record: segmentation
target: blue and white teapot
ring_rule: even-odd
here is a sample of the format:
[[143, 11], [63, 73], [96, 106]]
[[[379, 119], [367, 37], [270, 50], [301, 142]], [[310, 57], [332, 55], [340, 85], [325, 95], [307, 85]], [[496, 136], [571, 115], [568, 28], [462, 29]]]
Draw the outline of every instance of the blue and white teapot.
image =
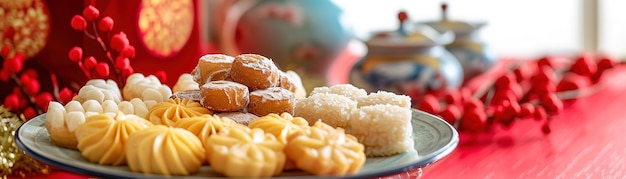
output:
[[450, 32], [441, 33], [429, 26], [424, 25], [412, 26], [404, 26], [402, 22], [400, 28], [395, 31], [390, 31], [376, 32], [370, 39], [365, 42], [368, 50], [366, 56], [359, 60], [352, 68], [349, 77], [349, 81], [354, 85], [365, 89], [371, 92], [379, 90], [389, 91], [401, 94], [406, 94], [416, 99], [426, 93], [437, 91], [458, 89], [463, 81], [463, 70], [458, 60], [452, 54], [448, 52], [444, 46], [450, 43], [454, 40], [454, 34]]

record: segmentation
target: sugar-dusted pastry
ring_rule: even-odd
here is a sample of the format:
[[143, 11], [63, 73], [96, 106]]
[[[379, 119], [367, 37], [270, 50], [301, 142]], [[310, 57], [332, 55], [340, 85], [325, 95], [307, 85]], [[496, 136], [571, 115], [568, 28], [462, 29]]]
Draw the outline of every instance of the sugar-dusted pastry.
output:
[[358, 109], [351, 117], [350, 123], [351, 129], [350, 134], [354, 135], [365, 147], [365, 152], [367, 156], [387, 156], [399, 153], [413, 147], [411, 118], [412, 114], [411, 110], [407, 108], [388, 104], [378, 104], [376, 105], [364, 106]]
[[101, 103], [106, 100], [112, 100], [118, 103], [122, 100], [121, 92], [116, 82], [112, 80], [94, 79], [87, 81], [85, 85], [81, 87], [77, 95], [72, 99], [82, 103], [88, 100], [95, 100]]
[[230, 72], [234, 57], [222, 54], [208, 54], [201, 57], [198, 61], [197, 65], [191, 73], [193, 79], [197, 84], [202, 85], [209, 81], [226, 80], [230, 79]]
[[275, 113], [279, 114], [285, 112], [293, 115], [296, 99], [294, 93], [286, 89], [278, 87], [269, 87], [271, 88], [257, 90], [250, 92], [249, 97], [250, 101], [247, 107], [247, 111], [254, 114], [258, 116], [264, 116], [271, 113]]
[[200, 140], [192, 133], [184, 129], [170, 127], [162, 125], [155, 125], [135, 132], [128, 136], [127, 143], [132, 145], [126, 145], [125, 149], [128, 167], [134, 172], [165, 175], [169, 176], [174, 175], [188, 175], [197, 173], [206, 159], [206, 152]]
[[316, 93], [318, 94], [313, 94], [307, 98], [298, 100], [295, 107], [294, 116], [301, 117], [305, 119], [310, 123], [314, 123], [319, 120], [321, 120], [326, 123], [334, 127], [340, 127], [349, 130], [349, 122], [350, 116], [357, 107], [356, 102], [351, 100], [347, 97], [341, 95], [328, 93]]
[[399, 106], [405, 108], [411, 108], [411, 99], [409, 96], [396, 94], [391, 92], [381, 91], [377, 91], [379, 92], [371, 93], [365, 97], [361, 97], [356, 99], [358, 108], [359, 107], [380, 104], [389, 104]]
[[191, 132], [199, 138], [204, 145], [206, 145], [205, 143], [211, 135], [215, 134], [227, 127], [232, 127], [230, 126], [246, 128], [247, 127], [234, 121], [228, 118], [205, 114], [205, 115], [196, 116], [177, 121], [171, 127], [181, 128], [185, 129]]
[[285, 145], [277, 140], [273, 135], [266, 133], [262, 130], [257, 128], [256, 129], [231, 127], [211, 136], [205, 146], [209, 163], [214, 171], [222, 173], [226, 176], [231, 177], [246, 177], [250, 178], [274, 176], [280, 174], [283, 170], [286, 158], [283, 150]]
[[140, 73], [134, 73], [127, 78], [126, 83], [123, 89], [122, 88], [123, 99], [129, 101], [134, 98], [139, 98], [144, 101], [153, 100], [159, 102], [167, 101], [172, 94], [171, 89], [167, 86], [161, 83], [157, 77], [153, 75], [146, 76]]
[[339, 128], [334, 128], [318, 120], [313, 126], [299, 130], [289, 136], [287, 144], [284, 151], [288, 158], [293, 161], [299, 169], [321, 176], [332, 176], [353, 174], [359, 171], [364, 164], [366, 159], [364, 151], [364, 146], [357, 141], [356, 137], [345, 133], [343, 129]]
[[83, 157], [85, 157], [88, 161], [102, 165], [122, 165], [126, 164], [126, 159], [125, 148], [128, 136], [135, 132], [153, 125], [152, 123], [136, 115], [126, 115], [120, 112], [118, 112], [114, 117], [104, 114], [93, 115], [86, 118], [85, 122], [76, 129], [75, 133], [78, 143], [77, 147]]
[[249, 123], [250, 122], [260, 117], [256, 115], [251, 113], [238, 111], [234, 111], [236, 112], [224, 112], [214, 113], [218, 116], [228, 118], [240, 124], [247, 126]]
[[257, 118], [259, 119], [254, 120], [249, 123], [248, 127], [253, 128], [258, 128], [263, 130], [267, 133], [274, 135], [279, 142], [287, 143], [287, 137], [290, 135], [303, 128], [309, 127], [309, 123], [303, 118], [299, 117], [294, 117], [288, 113], [283, 113], [279, 115], [274, 113], [264, 116]]
[[181, 119], [186, 118], [208, 114], [213, 114], [213, 112], [203, 107], [200, 103], [185, 99], [181, 99], [177, 98], [175, 99], [170, 99], [167, 101], [158, 103], [151, 108], [146, 115], [146, 119], [150, 120], [153, 124], [160, 125], [172, 126], [175, 122]]
[[294, 92], [295, 95], [297, 99], [299, 99], [306, 98], [307, 94], [307, 92], [303, 85], [301, 77], [294, 71], [289, 70], [282, 73], [280, 81], [280, 86], [287, 89], [290, 89], [290, 91]]
[[326, 94], [336, 94], [341, 95], [347, 97], [352, 100], [355, 100], [359, 98], [365, 97], [367, 96], [367, 92], [363, 89], [354, 86], [350, 84], [338, 84], [329, 87], [325, 86], [321, 87], [317, 87], [312, 90], [310, 95], [321, 94], [319, 93]]
[[203, 106], [214, 111], [224, 112], [229, 111], [238, 111], [244, 109], [248, 105], [249, 101], [249, 91], [248, 87], [242, 84], [236, 82], [228, 81], [209, 81], [200, 87], [200, 101]]
[[200, 102], [201, 97], [200, 94], [201, 94], [200, 89], [196, 89], [198, 90], [191, 90], [175, 92], [170, 98], [174, 98], [187, 99], [195, 101]]
[[235, 57], [232, 64], [231, 71], [231, 77], [233, 81], [243, 84], [248, 87], [252, 91], [259, 89], [265, 89], [271, 87], [275, 87], [279, 85], [280, 71], [276, 66], [272, 60], [263, 56], [256, 54], [242, 54]]
[[177, 81], [173, 87], [172, 90], [173, 93], [175, 93], [190, 90], [198, 90], [199, 88], [199, 84], [195, 82], [192, 75], [188, 73], [184, 73], [180, 75]]

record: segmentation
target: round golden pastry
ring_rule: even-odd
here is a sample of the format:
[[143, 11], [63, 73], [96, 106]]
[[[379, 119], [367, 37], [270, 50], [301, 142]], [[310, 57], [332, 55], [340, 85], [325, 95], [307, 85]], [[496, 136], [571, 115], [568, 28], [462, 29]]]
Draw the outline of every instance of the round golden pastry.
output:
[[204, 107], [198, 102], [186, 99], [175, 98], [173, 99], [168, 99], [168, 101], [158, 103], [149, 109], [148, 113], [146, 114], [146, 118], [154, 124], [157, 125], [162, 125], [171, 126], [177, 121], [183, 118], [187, 118], [207, 114], [213, 114], [213, 112], [208, 109]]
[[271, 87], [275, 87], [279, 85], [279, 81], [280, 77], [279, 73], [280, 71], [273, 62], [272, 60], [260, 55], [254, 54], [243, 54], [235, 57], [231, 69], [231, 77], [233, 81], [240, 83], [247, 86], [252, 91], [259, 89], [265, 89]]
[[197, 173], [206, 159], [206, 152], [200, 140], [192, 133], [184, 129], [169, 127], [162, 125], [154, 125], [131, 134], [128, 138], [127, 143], [132, 145], [126, 145], [125, 149], [128, 166], [131, 171], [152, 174], [169, 175], [181, 175], [183, 176]]
[[290, 114], [294, 114], [295, 98], [294, 93], [290, 91], [283, 88], [277, 87], [271, 87], [269, 88], [260, 90], [256, 90], [250, 93], [250, 102], [248, 106], [248, 111], [259, 116], [263, 116], [267, 115], [271, 113], [275, 113], [279, 114], [285, 112]]
[[202, 85], [209, 81], [226, 80], [230, 78], [230, 73], [232, 62], [233, 64], [234, 57], [222, 54], [208, 54], [201, 57], [198, 62], [196, 66], [191, 73], [194, 81], [200, 85]]
[[128, 136], [135, 132], [153, 125], [151, 122], [135, 115], [126, 115], [119, 111], [114, 117], [104, 114], [93, 115], [86, 118], [85, 123], [81, 125], [76, 129], [75, 133], [78, 143], [77, 147], [83, 157], [85, 157], [88, 161], [102, 165], [113, 165], [117, 166], [126, 164], [126, 158], [125, 147]]
[[228, 81], [221, 81], [210, 81], [206, 83], [200, 87], [200, 100], [202, 105], [210, 110], [223, 112], [228, 111], [238, 111], [244, 109], [248, 105], [249, 101], [249, 94], [248, 87], [242, 84], [236, 82]]
[[294, 79], [286, 73], [282, 71], [280, 71], [279, 74], [279, 87], [286, 89], [294, 93], [296, 93], [297, 87], [297, 85]]
[[228, 177], [236, 177], [255, 178], [275, 176], [281, 173], [285, 164], [286, 158], [283, 150], [286, 145], [278, 141], [272, 134], [266, 133], [262, 130], [257, 128], [253, 129], [245, 128], [230, 127], [215, 134], [210, 136], [206, 146], [206, 156], [213, 170], [223, 174]]

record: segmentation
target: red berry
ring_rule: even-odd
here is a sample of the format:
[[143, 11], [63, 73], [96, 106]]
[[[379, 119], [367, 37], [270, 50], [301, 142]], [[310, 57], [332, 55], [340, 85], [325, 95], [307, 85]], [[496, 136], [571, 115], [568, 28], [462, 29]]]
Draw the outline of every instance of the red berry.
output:
[[496, 89], [507, 88], [511, 85], [509, 84], [515, 83], [516, 81], [514, 74], [508, 73], [506, 74], [501, 76], [496, 80], [494, 85]]
[[440, 116], [447, 122], [453, 126], [456, 121], [456, 120], [460, 118], [461, 116], [461, 112], [460, 108], [456, 105], [448, 105], [444, 110], [439, 113], [439, 117]]
[[166, 81], [167, 79], [167, 75], [165, 71], [159, 70], [161, 71], [158, 71], [154, 74], [162, 83]]
[[93, 56], [90, 56], [86, 58], [83, 65], [86, 70], [90, 70], [94, 68], [98, 62], [97, 61]]
[[112, 48], [118, 52], [122, 52], [127, 45], [129, 45], [129, 41], [127, 38], [126, 34], [123, 32], [119, 32], [119, 33], [112, 36], [110, 42], [110, 44], [111, 48]]
[[474, 98], [470, 98], [470, 100], [469, 100], [464, 103], [464, 107], [463, 111], [467, 111], [476, 110], [484, 111], [485, 110], [484, 103], [479, 100]]
[[3, 64], [3, 69], [12, 74], [18, 73], [22, 70], [23, 66], [23, 61], [22, 61], [18, 58], [13, 57], [13, 58], [6, 58]]
[[546, 112], [552, 113], [556, 113], [562, 110], [563, 108], [563, 104], [562, 100], [557, 97], [556, 94], [552, 93], [546, 93], [541, 99], [541, 101], [546, 110]]
[[120, 56], [115, 60], [115, 68], [116, 68], [121, 70], [122, 69], [128, 68], [130, 65], [129, 59], [128, 58], [124, 58]]
[[8, 109], [13, 111], [18, 110], [20, 105], [20, 101], [19, 97], [15, 94], [10, 94], [5, 98], [4, 103], [4, 107], [8, 108]]
[[444, 102], [446, 102], [448, 104], [460, 104], [462, 100], [461, 97], [462, 99], [461, 93], [457, 91], [449, 91], [449, 92], [445, 94], [444, 98]]
[[72, 99], [74, 96], [73, 92], [66, 87], [62, 89], [59, 93], [60, 102], [64, 103], [63, 104], [67, 103], [72, 100]]
[[474, 109], [475, 110], [465, 111], [464, 113], [460, 123], [460, 126], [462, 130], [471, 132], [476, 133], [482, 132], [486, 130], [487, 124], [487, 118], [485, 112], [480, 110]]
[[520, 111], [519, 115], [522, 117], [531, 117], [533, 116], [535, 112], [535, 108], [533, 104], [529, 103], [525, 103], [520, 106]]
[[132, 66], [127, 67], [129, 68], [122, 69], [122, 76], [125, 78], [129, 76], [134, 73], [134, 71], [132, 67]]
[[2, 56], [6, 58], [8, 55], [10, 51], [10, 47], [9, 46], [5, 44], [6, 45], [3, 45], [1, 50], [0, 53]]
[[29, 77], [33, 79], [38, 79], [38, 72], [36, 70], [32, 69], [29, 68], [29, 69], [24, 70], [22, 73], [23, 77], [24, 75]]
[[81, 47], [73, 47], [69, 52], [69, 56], [68, 54], [69, 59], [73, 62], [77, 62], [81, 60], [82, 58], [83, 52]]
[[575, 73], [568, 72], [557, 85], [556, 90], [558, 92], [574, 90], [577, 90], [591, 85], [591, 80], [588, 78]]
[[468, 100], [472, 99], [472, 92], [469, 88], [465, 87], [461, 87], [459, 91], [460, 91], [461, 101], [461, 102], [470, 101]]
[[86, 28], [86, 24], [87, 25], [85, 20], [82, 16], [78, 15], [75, 15], [71, 20], [71, 27], [76, 30], [81, 31], [82, 31]]
[[93, 21], [98, 18], [100, 14], [99, 10], [94, 7], [91, 5], [90, 5], [84, 9], [83, 11], [83, 15], [87, 21]]
[[548, 124], [547, 122], [543, 124], [541, 128], [542, 132], [542, 133], [547, 134], [551, 133], [551, 129], [549, 123]]
[[527, 67], [526, 69], [524, 66], [522, 66], [513, 70], [513, 72], [518, 83], [519, 82], [524, 81], [530, 74], [530, 72]]
[[531, 78], [531, 82], [533, 85], [549, 83], [552, 83], [556, 77], [555, 76], [554, 70], [547, 68], [543, 68], [543, 70], [537, 71]]
[[38, 107], [44, 110], [44, 112], [46, 112], [49, 104], [53, 99], [53, 96], [48, 92], [43, 92], [39, 94], [35, 97], [35, 103], [37, 106]]
[[547, 120], [547, 113], [544, 107], [540, 106], [536, 106], [534, 112], [534, 119], [538, 121], [545, 120]]
[[98, 24], [98, 28], [100, 31], [107, 32], [111, 31], [114, 25], [114, 22], [112, 18], [108, 16], [106, 16], [100, 20]]
[[422, 100], [417, 107], [418, 109], [431, 114], [435, 114], [439, 113], [441, 106], [440, 108], [440, 104], [438, 100], [435, 96], [431, 94], [428, 94], [424, 96]]
[[572, 72], [579, 74], [583, 76], [591, 77], [596, 71], [597, 69], [596, 63], [593, 62], [593, 58], [591, 54], [581, 54], [576, 60], [573, 65], [572, 64], [569, 71]]
[[30, 80], [22, 84], [24, 88], [24, 89], [29, 95], [34, 96], [39, 92], [40, 88], [40, 83], [36, 80], [32, 79], [34, 80]]
[[612, 68], [617, 64], [617, 60], [616, 60], [609, 56], [602, 56], [597, 63], [597, 70], [603, 70], [601, 71]]
[[95, 71], [98, 76], [105, 77], [109, 76], [110, 73], [109, 66], [108, 64], [104, 62], [99, 62], [95, 67]]
[[24, 117], [28, 120], [31, 119], [37, 115], [37, 112], [31, 107], [27, 107], [29, 108], [26, 108], [23, 112]]
[[127, 45], [123, 50], [121, 53], [121, 57], [122, 56], [129, 58], [134, 58], [135, 56], [136, 51], [135, 50], [134, 46], [130, 45]]
[[556, 90], [556, 85], [552, 83], [539, 83], [541, 84], [536, 84], [531, 87], [531, 91], [535, 94], [540, 95], [550, 93], [554, 93]]
[[554, 67], [553, 62], [553, 58], [555, 57], [549, 56], [545, 56], [541, 58], [537, 61], [537, 67], [541, 68], [546, 67], [552, 68]]
[[7, 82], [9, 81], [11, 77], [11, 73], [7, 70], [5, 69], [1, 69], [0, 72], [0, 80], [3, 82]]

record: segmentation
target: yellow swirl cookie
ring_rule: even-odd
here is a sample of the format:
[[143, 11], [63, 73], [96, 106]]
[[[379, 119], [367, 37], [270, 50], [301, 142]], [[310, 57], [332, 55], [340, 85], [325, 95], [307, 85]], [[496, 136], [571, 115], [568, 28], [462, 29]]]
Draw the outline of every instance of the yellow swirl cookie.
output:
[[211, 166], [216, 172], [220, 172], [229, 177], [268, 177], [277, 175], [282, 172], [286, 158], [283, 150], [285, 145], [277, 140], [273, 135], [264, 132], [260, 129], [255, 129], [230, 127], [210, 137], [206, 147], [207, 157]]
[[134, 172], [139, 172], [152, 174], [169, 175], [189, 175], [198, 172], [202, 164], [206, 160], [205, 151], [200, 140], [192, 133], [184, 129], [169, 127], [161, 125], [155, 125], [136, 132], [128, 137], [127, 143], [134, 145], [126, 145], [125, 151], [126, 151], [128, 167]]
[[309, 123], [304, 118], [298, 117], [294, 117], [288, 113], [283, 113], [280, 115], [272, 113], [254, 120], [249, 123], [247, 127], [254, 128], [259, 128], [263, 130], [267, 133], [274, 135], [280, 142], [287, 143], [287, 137], [290, 135], [303, 128], [309, 127]]
[[366, 158], [364, 151], [364, 146], [357, 141], [356, 137], [345, 133], [342, 128], [334, 128], [318, 120], [313, 126], [299, 131], [289, 136], [287, 144], [284, 151], [288, 158], [294, 161], [299, 169], [321, 176], [329, 176], [355, 174], [364, 165]]
[[126, 164], [125, 146], [128, 136], [135, 132], [153, 125], [153, 124], [146, 120], [135, 115], [126, 115], [120, 112], [119, 112], [113, 117], [106, 114], [100, 114], [87, 117], [85, 123], [81, 125], [76, 129], [75, 133], [78, 143], [77, 147], [83, 157], [85, 157], [88, 161], [102, 165], [121, 165]]
[[206, 115], [196, 116], [177, 121], [173, 125], [173, 127], [186, 129], [191, 132], [199, 138], [204, 145], [206, 145], [206, 142], [211, 135], [216, 134], [220, 131], [227, 127], [232, 127], [230, 126], [245, 128], [247, 127], [245, 126], [225, 117], [220, 117], [216, 115], [212, 115], [204, 114]]
[[160, 125], [172, 126], [175, 122], [183, 118], [187, 118], [207, 114], [213, 114], [213, 112], [204, 107], [198, 102], [186, 99], [174, 98], [167, 101], [158, 103], [149, 109], [146, 118], [152, 122], [153, 124]]

